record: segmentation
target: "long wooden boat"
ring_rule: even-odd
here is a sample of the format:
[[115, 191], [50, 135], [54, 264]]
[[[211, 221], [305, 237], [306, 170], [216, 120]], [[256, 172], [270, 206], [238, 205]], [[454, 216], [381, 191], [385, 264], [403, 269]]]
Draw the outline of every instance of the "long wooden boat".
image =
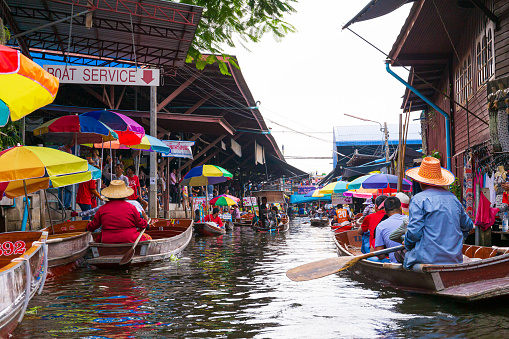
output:
[[[174, 219], [168, 220], [162, 219], [158, 219], [145, 233], [149, 234], [153, 240], [139, 242], [135, 249], [135, 254], [129, 265], [140, 265], [168, 258], [172, 255], [178, 255], [186, 248], [192, 238], [193, 222], [191, 219]], [[93, 234], [94, 241], [90, 243], [89, 246], [92, 253], [92, 258], [86, 260], [90, 264], [102, 268], [107, 268], [126, 267], [118, 265], [124, 254], [132, 247], [133, 243], [111, 244], [100, 243], [95, 241], [99, 237], [100, 232]]]
[[286, 217], [282, 217], [281, 221], [277, 227], [273, 228], [263, 228], [258, 226], [260, 222], [256, 222], [254, 226], [252, 227], [254, 228], [256, 232], [263, 233], [284, 233], [288, 231], [289, 229], [289, 219]]
[[224, 235], [226, 232], [225, 228], [222, 228], [214, 225], [208, 222], [201, 222], [199, 223], [195, 223], [194, 225], [194, 229], [197, 234], [197, 235], [207, 237]]
[[297, 214], [294, 216], [299, 217], [307, 217], [310, 215], [306, 214]]
[[0, 234], [0, 338], [7, 338], [13, 332], [17, 325], [23, 318], [29, 302], [34, 295], [42, 291], [46, 277], [48, 264], [48, 249], [45, 243], [48, 235], [47, 232], [10, 232]]
[[311, 218], [310, 221], [311, 226], [323, 227], [327, 227], [330, 226], [330, 219], [326, 217], [321, 217], [323, 218]]
[[[466, 302], [509, 295], [509, 249], [464, 245], [463, 254], [469, 258], [460, 264], [438, 265], [421, 264], [413, 266], [412, 270], [406, 270], [399, 264], [374, 262], [367, 260], [362, 260], [349, 269], [356, 274], [359, 274], [388, 286], [410, 292], [422, 293]], [[335, 234], [334, 238], [339, 256], [344, 256], [360, 255], [361, 237], [356, 231], [350, 231]]]
[[92, 242], [92, 236], [86, 229], [89, 221], [85, 220], [80, 220], [57, 224], [52, 227], [48, 227], [43, 230], [49, 233], [47, 242], [48, 246], [48, 277], [55, 277], [69, 272], [77, 268], [80, 264], [84, 263], [84, 257], [87, 253], [89, 242]]
[[236, 226], [246, 227], [250, 227], [252, 224], [252, 220], [248, 219], [237, 219], [232, 223]]

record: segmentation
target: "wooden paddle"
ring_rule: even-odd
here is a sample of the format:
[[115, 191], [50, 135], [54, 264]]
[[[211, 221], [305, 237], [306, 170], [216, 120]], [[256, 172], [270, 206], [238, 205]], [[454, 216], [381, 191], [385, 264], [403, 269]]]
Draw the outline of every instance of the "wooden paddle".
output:
[[[135, 252], [135, 248], [139, 242], [146, 229], [143, 229], [140, 233], [133, 245], [131, 249], [123, 256], [119, 263], [119, 265], [123, 265], [127, 264], [131, 261], [133, 257]], [[149, 219], [148, 224], [150, 224], [151, 220], [152, 219]]]
[[294, 281], [306, 281], [321, 278], [347, 269], [351, 267], [361, 260], [371, 257], [395, 252], [404, 248], [404, 245], [394, 247], [357, 256], [343, 256], [335, 258], [331, 258], [313, 262], [296, 267], [287, 271], [286, 274], [288, 278]]

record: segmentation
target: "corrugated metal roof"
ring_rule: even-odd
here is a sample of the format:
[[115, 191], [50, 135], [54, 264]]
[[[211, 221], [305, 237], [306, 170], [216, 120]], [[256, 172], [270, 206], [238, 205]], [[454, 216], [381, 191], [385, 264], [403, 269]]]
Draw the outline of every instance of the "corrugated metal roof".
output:
[[[353, 126], [335, 126], [333, 129], [333, 139], [334, 145], [339, 146], [362, 145], [376, 145], [383, 144], [384, 140], [384, 135], [380, 130], [380, 126], [376, 125], [357, 125]], [[419, 144], [423, 142], [420, 134], [421, 130], [420, 124], [410, 124], [408, 131], [407, 144]], [[399, 124], [388, 124], [389, 136], [389, 144], [399, 144]]]
[[[95, 56], [105, 61], [104, 67], [111, 61], [130, 62], [135, 60], [133, 49], [133, 36], [137, 63], [161, 66], [178, 67], [183, 65], [202, 13], [202, 8], [188, 5], [159, 0], [148, 0], [141, 2], [129, 0], [93, 0], [92, 28], [87, 28], [85, 15], [73, 19], [71, 31], [70, 20], [39, 30], [24, 36], [29, 49], [52, 54], [67, 53], [69, 35], [71, 36], [70, 53]], [[21, 33], [89, 9], [88, 0], [4, 0], [9, 7], [11, 15]], [[17, 45], [17, 41], [11, 40], [10, 45]], [[20, 33], [9, 27], [14, 34]]]

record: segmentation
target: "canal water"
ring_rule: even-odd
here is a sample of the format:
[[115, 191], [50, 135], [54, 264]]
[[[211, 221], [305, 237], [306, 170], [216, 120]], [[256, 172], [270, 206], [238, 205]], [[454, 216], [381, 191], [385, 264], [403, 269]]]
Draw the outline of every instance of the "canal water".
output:
[[25, 317], [14, 333], [14, 338], [180, 338], [185, 337], [252, 338], [346, 338], [403, 337], [456, 338], [509, 337], [509, 300], [468, 305], [443, 301], [428, 297], [399, 292], [347, 273], [343, 273], [308, 282], [294, 283], [285, 276], [286, 270], [300, 264], [335, 256], [335, 247], [328, 229], [311, 227], [306, 219], [298, 218], [292, 221], [288, 234], [256, 234], [248, 227], [236, 227], [231, 233], [221, 237], [193, 239], [178, 262], [162, 262], [122, 271], [110, 271], [84, 268], [47, 282], [42, 294], [34, 298]]

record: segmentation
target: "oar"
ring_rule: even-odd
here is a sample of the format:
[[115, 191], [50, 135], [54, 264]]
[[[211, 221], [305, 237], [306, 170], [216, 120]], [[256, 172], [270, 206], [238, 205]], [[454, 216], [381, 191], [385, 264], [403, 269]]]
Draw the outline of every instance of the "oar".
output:
[[[135, 247], [136, 247], [145, 231], [145, 229], [143, 229], [140, 233], [133, 245], [131, 249], [123, 256], [119, 263], [119, 265], [124, 265], [129, 263], [132, 259], [134, 255], [135, 251]], [[148, 222], [150, 225], [151, 220], [150, 218]]]
[[404, 245], [394, 247], [361, 255], [357, 256], [343, 256], [335, 258], [330, 258], [306, 264], [296, 267], [287, 271], [286, 274], [288, 278], [294, 281], [306, 281], [321, 278], [344, 270], [351, 267], [361, 260], [371, 257], [395, 252], [404, 248]]

